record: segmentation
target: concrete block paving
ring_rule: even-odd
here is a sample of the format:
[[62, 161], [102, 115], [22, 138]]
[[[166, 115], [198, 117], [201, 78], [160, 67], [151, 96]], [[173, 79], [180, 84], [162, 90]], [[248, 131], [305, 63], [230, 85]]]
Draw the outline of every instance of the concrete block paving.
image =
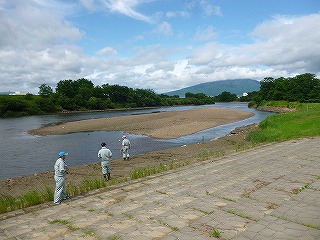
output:
[[0, 240], [18, 239], [78, 240], [82, 239], [95, 240], [101, 239], [144, 240], [154, 239], [169, 240], [189, 240], [225, 239], [248, 240], [308, 239], [313, 240], [320, 239], [320, 154], [315, 149], [320, 149], [320, 138], [292, 140], [247, 150], [216, 159], [212, 159], [170, 171], [113, 186], [111, 190], [104, 189], [93, 192], [89, 195], [75, 197], [58, 205], [44, 204], [34, 210], [26, 209], [0, 215]]

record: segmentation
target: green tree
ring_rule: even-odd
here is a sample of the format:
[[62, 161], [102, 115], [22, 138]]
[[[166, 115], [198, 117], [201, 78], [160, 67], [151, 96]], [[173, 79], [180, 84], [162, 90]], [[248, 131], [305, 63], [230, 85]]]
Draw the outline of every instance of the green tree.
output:
[[72, 111], [73, 110], [77, 110], [78, 108], [77, 104], [75, 104], [75, 102], [73, 98], [69, 98], [63, 95], [60, 95], [58, 99], [57, 104], [63, 108], [64, 109]]
[[90, 99], [89, 98], [93, 96], [94, 90], [94, 84], [90, 81], [86, 79], [82, 78], [75, 81], [75, 88], [76, 93], [81, 95], [86, 101]]
[[105, 99], [109, 97], [108, 96], [105, 92], [103, 88], [99, 86], [95, 86], [97, 87], [94, 87], [93, 92], [93, 96], [97, 98]]
[[72, 98], [76, 96], [77, 94], [77, 90], [75, 82], [72, 80], [62, 80], [58, 82], [56, 88], [56, 93], [60, 95], [65, 96], [69, 98]]
[[107, 91], [108, 95], [110, 98], [112, 102], [119, 103], [126, 103], [128, 99], [129, 95], [129, 91], [130, 91], [129, 87], [116, 85], [112, 85], [110, 86], [108, 85]]
[[185, 98], [193, 98], [195, 94], [194, 94], [190, 92], [186, 92], [185, 94]]
[[261, 81], [260, 82], [260, 92], [264, 99], [267, 100], [271, 100], [272, 98], [272, 94], [274, 89], [275, 83], [275, 82], [274, 78], [268, 77], [266, 78], [265, 78]]
[[320, 80], [316, 78], [316, 74], [306, 73], [290, 78], [285, 78], [281, 77], [276, 79], [272, 78], [266, 78], [260, 82], [260, 89], [259, 93], [260, 97], [260, 100], [273, 100], [277, 101], [282, 100], [288, 101], [311, 102], [320, 102]]
[[233, 94], [229, 92], [225, 91], [223, 92], [217, 96], [216, 95], [216, 99], [220, 102], [229, 102], [236, 101], [238, 99], [236, 94]]
[[41, 111], [42, 109], [42, 111], [47, 113], [50, 112], [54, 112], [56, 111], [56, 107], [55, 105], [50, 98], [44, 97], [46, 98], [38, 98], [36, 101], [37, 105]]
[[105, 105], [102, 99], [94, 97], [91, 97], [88, 101], [89, 107], [90, 109], [101, 110], [105, 108]]
[[46, 97], [44, 98], [50, 97], [53, 93], [53, 89], [49, 86], [45, 84], [41, 84], [43, 85], [40, 85], [38, 93], [41, 97]]
[[155, 106], [160, 106], [161, 104], [161, 97], [154, 92], [153, 90], [149, 89], [135, 89], [130, 92], [130, 98], [131, 102], [133, 102], [139, 107], [149, 106], [147, 107]]

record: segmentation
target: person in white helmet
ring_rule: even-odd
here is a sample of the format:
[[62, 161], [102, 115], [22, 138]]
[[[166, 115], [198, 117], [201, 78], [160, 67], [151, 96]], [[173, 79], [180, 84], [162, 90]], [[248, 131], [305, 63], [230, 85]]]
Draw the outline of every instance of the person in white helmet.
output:
[[103, 176], [106, 181], [109, 181], [111, 178], [110, 173], [111, 175], [111, 168], [112, 152], [106, 147], [106, 143], [102, 142], [104, 143], [101, 143], [101, 148], [98, 153], [98, 157], [101, 161], [101, 165], [102, 171]]
[[57, 155], [60, 157], [56, 160], [54, 167], [55, 174], [54, 177], [56, 184], [54, 195], [54, 204], [59, 204], [64, 200], [69, 199], [69, 196], [67, 196], [66, 191], [66, 175], [68, 172], [68, 168], [66, 163], [65, 162], [65, 157], [69, 154], [65, 152], [61, 152]]
[[129, 140], [124, 134], [122, 138], [123, 139], [122, 142], [122, 146], [121, 151], [123, 156], [123, 160], [129, 160], [130, 155], [129, 154], [129, 149], [131, 149], [131, 145]]

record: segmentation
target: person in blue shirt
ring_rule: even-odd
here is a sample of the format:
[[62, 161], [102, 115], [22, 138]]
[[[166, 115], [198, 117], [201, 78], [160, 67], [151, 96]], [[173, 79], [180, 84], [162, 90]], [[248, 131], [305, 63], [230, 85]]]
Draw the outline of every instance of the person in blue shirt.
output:
[[54, 204], [60, 204], [62, 201], [63, 200], [69, 199], [69, 196], [67, 196], [66, 191], [66, 175], [68, 172], [68, 168], [66, 162], [65, 164], [65, 159], [68, 154], [69, 153], [64, 152], [60, 152], [58, 155], [59, 157], [56, 161], [54, 167], [55, 174], [54, 177], [56, 184], [54, 195]]

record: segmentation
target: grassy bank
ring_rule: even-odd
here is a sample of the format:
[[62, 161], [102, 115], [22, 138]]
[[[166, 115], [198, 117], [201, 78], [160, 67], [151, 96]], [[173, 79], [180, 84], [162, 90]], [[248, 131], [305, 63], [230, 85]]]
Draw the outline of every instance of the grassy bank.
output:
[[[295, 106], [297, 110], [293, 112], [289, 112], [284, 114], [277, 114], [269, 117], [259, 124], [259, 128], [255, 131], [249, 134], [248, 139], [249, 140], [254, 143], [266, 143], [278, 141], [283, 141], [291, 139], [309, 137], [320, 136], [320, 103], [307, 103], [305, 104], [296, 104]], [[275, 103], [271, 106], [281, 106], [281, 103]]]
[[[148, 167], [138, 168], [134, 170], [127, 176], [120, 178], [113, 179], [107, 182], [101, 177], [91, 178], [87, 178], [82, 181], [80, 185], [73, 182], [68, 183], [67, 190], [67, 195], [72, 196], [82, 195], [94, 190], [102, 188], [131, 180], [137, 179], [166, 171], [175, 169], [189, 164], [188, 160], [183, 162], [172, 162], [167, 165], [160, 163], [159, 166]], [[4, 213], [24, 208], [41, 204], [47, 202], [52, 202], [54, 197], [53, 189], [46, 187], [45, 191], [41, 192], [34, 190], [15, 198], [11, 196], [0, 196], [0, 213]]]

